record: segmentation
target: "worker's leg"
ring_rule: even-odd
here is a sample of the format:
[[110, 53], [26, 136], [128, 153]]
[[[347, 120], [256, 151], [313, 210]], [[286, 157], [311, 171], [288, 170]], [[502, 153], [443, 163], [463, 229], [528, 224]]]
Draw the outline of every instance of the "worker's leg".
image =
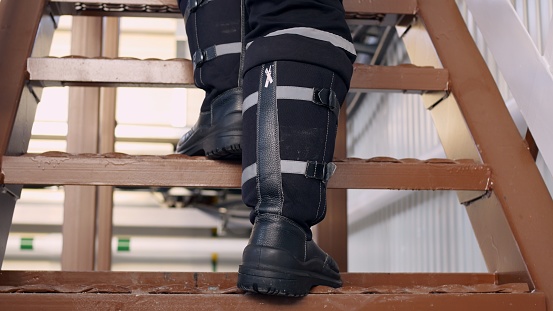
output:
[[245, 290], [267, 294], [299, 296], [306, 295], [313, 285], [340, 287], [341, 282], [336, 263], [314, 243], [310, 228], [324, 218], [326, 210], [326, 183], [335, 169], [332, 162], [339, 108], [347, 93], [352, 72], [352, 62], [355, 56], [348, 27], [345, 22], [342, 4], [337, 0], [308, 1], [304, 0], [247, 0], [246, 4], [248, 20], [246, 40], [247, 46], [244, 71], [244, 119], [242, 192], [245, 203], [253, 208], [251, 219], [254, 226], [249, 244], [244, 251], [242, 264], [239, 269], [238, 286]]
[[194, 80], [197, 87], [205, 90], [206, 96], [202, 104], [199, 120], [190, 132], [186, 133], [180, 140], [177, 147], [177, 152], [190, 155], [206, 155], [212, 158], [230, 158], [241, 157], [241, 148], [240, 144], [242, 132], [241, 118], [242, 96], [240, 66], [242, 45], [241, 8], [241, 0], [180, 0], [179, 5], [185, 19], [190, 51], [194, 67]]

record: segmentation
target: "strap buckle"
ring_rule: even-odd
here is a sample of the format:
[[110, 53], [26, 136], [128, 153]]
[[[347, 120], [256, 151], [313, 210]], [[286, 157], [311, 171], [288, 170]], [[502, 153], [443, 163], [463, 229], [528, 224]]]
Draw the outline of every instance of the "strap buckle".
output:
[[326, 184], [331, 177], [336, 171], [336, 165], [331, 162], [328, 163], [312, 161], [307, 161], [305, 176], [307, 178], [317, 179], [321, 181]]
[[324, 88], [322, 89], [314, 89], [313, 102], [318, 105], [326, 107], [330, 110], [335, 114], [337, 118], [339, 117], [340, 107], [336, 94], [333, 90]]
[[207, 60], [207, 50], [199, 50], [194, 53], [193, 60], [194, 64], [194, 68], [198, 68], [202, 66]]
[[199, 7], [207, 2], [209, 0], [190, 0], [185, 10], [184, 15], [185, 20], [187, 20], [190, 15], [191, 14], [196, 12]]
[[3, 182], [0, 185], [0, 194], [6, 194], [10, 196], [16, 201], [20, 199], [20, 196], [18, 195], [7, 187]]
[[191, 0], [189, 3], [189, 12], [191, 13], [195, 13], [197, 11], [198, 7], [202, 5], [205, 0]]

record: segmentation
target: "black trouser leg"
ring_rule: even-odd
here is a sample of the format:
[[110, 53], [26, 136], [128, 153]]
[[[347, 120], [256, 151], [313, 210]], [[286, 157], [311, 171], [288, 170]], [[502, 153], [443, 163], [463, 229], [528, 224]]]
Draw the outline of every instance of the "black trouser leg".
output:
[[244, 203], [252, 207], [252, 223], [257, 215], [268, 213], [281, 215], [295, 221], [311, 236], [309, 228], [322, 220], [326, 210], [326, 182], [333, 171], [332, 163], [340, 104], [347, 92], [346, 84], [336, 74], [325, 68], [308, 64], [288, 61], [277, 61], [249, 69], [245, 76], [244, 85], [245, 102], [244, 107], [243, 192]]
[[323, 285], [338, 287], [341, 283], [336, 263], [312, 241], [310, 227], [323, 220], [326, 210], [326, 183], [336, 167], [331, 162], [334, 148], [339, 108], [348, 90], [355, 54], [340, 1], [299, 1], [295, 0], [277, 1], [253, 1], [246, 1], [249, 27], [246, 37], [248, 46], [245, 59], [244, 77], [243, 162], [242, 190], [245, 203], [253, 208], [251, 219], [254, 225], [250, 243], [244, 252], [243, 263], [240, 268], [238, 286], [246, 290], [269, 294], [300, 296], [307, 294], [312, 286]]
[[241, 19], [241, 0], [205, 0], [201, 1], [195, 0], [180, 0], [179, 5], [184, 16], [189, 45], [190, 54], [194, 63], [194, 80], [197, 87], [206, 91], [206, 96], [200, 111], [210, 111], [210, 103], [219, 95], [225, 91], [239, 86], [240, 59], [242, 46], [241, 41], [242, 34]]
[[193, 128], [181, 138], [177, 146], [177, 152], [189, 155], [206, 155], [212, 158], [238, 158], [241, 154], [241, 111], [242, 95], [240, 71], [243, 46], [241, 41], [242, 37], [242, 19], [241, 0], [182, 0], [178, 3], [185, 18], [190, 51], [194, 68], [194, 77], [195, 85], [207, 92], [201, 107], [199, 120]]

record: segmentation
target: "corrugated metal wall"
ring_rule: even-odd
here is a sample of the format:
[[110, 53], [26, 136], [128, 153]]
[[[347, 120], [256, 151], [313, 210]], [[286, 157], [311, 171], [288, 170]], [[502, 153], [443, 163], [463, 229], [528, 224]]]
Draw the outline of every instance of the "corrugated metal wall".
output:
[[356, 254], [350, 258], [350, 271], [414, 272], [453, 272], [486, 271], [483, 260], [464, 208], [458, 204], [456, 196], [449, 192], [438, 191], [434, 192], [424, 191], [406, 197], [377, 211], [363, 220], [355, 223], [350, 228], [350, 247], [351, 255]]
[[[409, 192], [391, 191], [385, 194], [387, 200], [374, 200], [375, 196], [382, 195], [382, 191], [366, 190], [350, 190], [348, 208], [350, 217], [349, 240], [349, 271], [402, 272], [478, 272], [487, 270], [464, 208], [458, 201], [454, 191], [429, 191]], [[351, 116], [348, 125], [348, 152], [350, 157], [370, 158], [376, 156], [389, 156], [397, 158], [418, 158], [443, 157], [443, 151], [430, 115], [423, 107], [419, 96], [383, 93], [367, 94]], [[543, 48], [553, 7], [552, 0], [514, 0], [513, 4], [540, 49]], [[507, 102], [512, 97], [485, 43], [463, 1], [459, 0], [460, 9], [498, 84], [500, 90]], [[392, 65], [410, 62], [402, 44], [398, 38], [394, 43], [386, 57], [387, 64]], [[537, 161], [549, 185], [553, 184], [551, 175], [541, 160]], [[374, 206], [383, 201], [382, 206]]]

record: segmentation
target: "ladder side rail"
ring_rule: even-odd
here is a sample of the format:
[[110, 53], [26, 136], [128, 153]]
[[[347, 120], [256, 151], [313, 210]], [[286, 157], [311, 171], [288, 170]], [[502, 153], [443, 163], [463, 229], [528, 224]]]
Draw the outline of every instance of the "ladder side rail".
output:
[[[31, 56], [42, 15], [48, 1], [42, 0], [39, 2], [28, 0], [16, 1], [8, 0], [0, 2], [0, 53], [0, 93], [3, 97], [0, 101], [0, 150], [0, 169], [1, 167], [1, 156], [6, 155], [9, 149], [10, 139], [20, 105], [20, 99], [26, 83], [26, 70], [25, 72], [27, 58]], [[0, 177], [0, 184], [3, 184], [3, 174]]]
[[27, 151], [36, 110], [42, 91], [40, 87], [31, 87], [27, 85], [26, 61], [29, 56], [44, 56], [48, 55], [54, 31], [56, 27], [56, 19], [45, 11], [48, 1], [44, 0], [5, 0], [0, 2], [0, 92], [1, 96], [0, 101], [0, 268], [5, 254], [6, 245], [12, 221], [15, 204], [21, 193], [23, 185], [4, 185], [4, 174], [2, 170], [2, 158], [6, 155], [19, 155]]
[[[485, 209], [478, 208], [487, 194], [481, 191], [458, 191], [457, 194], [460, 202], [466, 205], [466, 209], [489, 271], [500, 271], [500, 282], [524, 282], [532, 284], [529, 274], [518, 245], [499, 202], [494, 193], [489, 197], [490, 201], [483, 201], [487, 204]], [[449, 158], [469, 158], [482, 163], [481, 156], [475, 141], [457, 102], [455, 96], [449, 96], [445, 99], [439, 94], [423, 94], [423, 102], [433, 118], [436, 129], [445, 151]], [[432, 41], [422, 20], [418, 19], [402, 37], [412, 62], [422, 66], [443, 67], [442, 63], [435, 49]]]
[[[460, 14], [454, 1], [432, 0], [419, 0], [419, 15], [423, 20], [440, 60], [450, 73], [453, 93], [483, 161], [491, 167], [493, 174], [493, 190], [490, 194], [466, 206], [489, 268], [493, 268], [498, 274], [500, 283], [524, 278], [526, 268], [536, 289], [545, 293], [548, 300], [553, 296], [553, 270], [550, 265], [553, 260], [553, 249], [547, 246], [553, 245], [553, 200], [529, 151], [512, 120], [494, 81]], [[501, 259], [498, 254], [508, 255], [496, 241], [510, 239], [506, 231], [493, 231], [503, 221], [495, 216], [504, 217], [510, 232], [517, 243], [508, 247], [517, 247], [523, 260], [519, 267], [521, 271], [511, 270], [513, 262], [517, 262], [516, 258]], [[506, 261], [504, 266], [497, 264], [502, 260]], [[501, 213], [491, 213], [494, 209]]]

